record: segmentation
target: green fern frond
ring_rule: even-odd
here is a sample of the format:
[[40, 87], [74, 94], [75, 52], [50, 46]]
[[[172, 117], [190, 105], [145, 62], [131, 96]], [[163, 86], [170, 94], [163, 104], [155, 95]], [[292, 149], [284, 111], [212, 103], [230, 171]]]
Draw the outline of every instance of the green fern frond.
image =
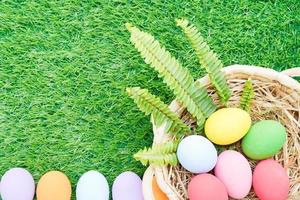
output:
[[[127, 23], [126, 26], [131, 34], [131, 38], [130, 39], [142, 56], [147, 64], [148, 64], [158, 72], [160, 77], [163, 77], [163, 80], [175, 94], [177, 99], [182, 105], [186, 107], [189, 112], [197, 119], [198, 126], [203, 126], [206, 117], [208, 117], [212, 112], [216, 110], [216, 106], [208, 95], [207, 91], [203, 89], [199, 90], [199, 87], [194, 87], [195, 83], [193, 78], [187, 69], [183, 68], [179, 62], [163, 47], [154, 38], [154, 37], [147, 33], [141, 31], [137, 28]], [[201, 100], [205, 100], [205, 102], [198, 102]], [[206, 107], [202, 107], [205, 103]]]
[[169, 141], [164, 144], [156, 145], [151, 148], [145, 148], [137, 152], [134, 156], [135, 159], [139, 161], [145, 166], [149, 164], [152, 164], [157, 166], [170, 165], [174, 166], [178, 165], [178, 161], [176, 153], [178, 145], [178, 141]]
[[141, 111], [142, 111], [147, 115], [152, 114], [156, 125], [158, 126], [162, 125], [163, 122], [167, 122], [169, 125], [166, 131], [172, 134], [179, 136], [186, 134], [191, 132], [190, 128], [182, 121], [180, 120], [178, 115], [170, 110], [168, 106], [157, 97], [156, 96], [151, 94], [148, 90], [139, 88], [140, 87], [134, 87], [132, 88], [127, 88], [126, 90], [130, 97], [134, 99], [135, 102]]
[[227, 82], [224, 74], [221, 70], [223, 66], [222, 62], [218, 59], [217, 55], [212, 51], [201, 35], [197, 29], [194, 25], [188, 24], [190, 23], [186, 20], [178, 19], [180, 20], [176, 20], [178, 26], [182, 29], [191, 45], [195, 51], [200, 63], [202, 67], [204, 67], [207, 72], [212, 83], [216, 89], [219, 96], [222, 104], [225, 104], [231, 96], [231, 92], [227, 84]]
[[242, 96], [240, 102], [240, 108], [248, 112], [250, 112], [251, 104], [252, 101], [255, 95], [254, 92], [252, 83], [251, 79], [249, 79], [245, 82], [243, 91]]

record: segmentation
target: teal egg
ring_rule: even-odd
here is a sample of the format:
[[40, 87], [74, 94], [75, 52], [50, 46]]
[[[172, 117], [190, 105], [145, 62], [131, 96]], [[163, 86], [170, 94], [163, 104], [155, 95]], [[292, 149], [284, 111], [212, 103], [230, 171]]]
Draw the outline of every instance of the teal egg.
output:
[[280, 123], [276, 121], [272, 120], [263, 120], [254, 124], [250, 129], [242, 141], [242, 149], [245, 154], [250, 158], [256, 160], [260, 160], [272, 157], [273, 156], [278, 153], [283, 146], [286, 140], [286, 131], [284, 126]]

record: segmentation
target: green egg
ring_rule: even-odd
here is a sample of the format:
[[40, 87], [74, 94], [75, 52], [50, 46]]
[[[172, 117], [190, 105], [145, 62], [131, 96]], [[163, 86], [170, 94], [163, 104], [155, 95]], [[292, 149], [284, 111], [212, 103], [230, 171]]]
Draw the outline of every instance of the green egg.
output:
[[268, 158], [273, 156], [278, 153], [283, 146], [286, 140], [286, 131], [284, 126], [280, 123], [276, 121], [272, 120], [262, 120], [253, 125], [245, 136], [242, 141], [242, 148], [244, 153], [250, 158], [256, 160], [260, 160]]

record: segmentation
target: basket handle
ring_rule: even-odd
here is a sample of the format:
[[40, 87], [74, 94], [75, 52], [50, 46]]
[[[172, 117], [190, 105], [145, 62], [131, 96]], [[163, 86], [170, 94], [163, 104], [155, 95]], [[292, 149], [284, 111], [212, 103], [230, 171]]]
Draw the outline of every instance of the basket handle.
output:
[[280, 73], [282, 73], [291, 77], [300, 77], [300, 67], [296, 67], [298, 68], [293, 68], [285, 70]]

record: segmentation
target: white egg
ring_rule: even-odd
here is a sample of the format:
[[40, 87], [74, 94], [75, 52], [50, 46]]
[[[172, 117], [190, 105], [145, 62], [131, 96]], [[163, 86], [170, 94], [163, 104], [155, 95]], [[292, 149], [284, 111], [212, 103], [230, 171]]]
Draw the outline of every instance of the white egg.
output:
[[177, 156], [180, 163], [185, 169], [193, 173], [205, 173], [211, 171], [215, 166], [217, 162], [217, 152], [214, 146], [209, 140], [202, 136], [196, 135], [192, 135], [183, 139], [179, 144], [177, 151]]
[[92, 170], [93, 171], [89, 171], [82, 175], [77, 184], [76, 190], [76, 194], [77, 200], [108, 200], [109, 198], [109, 186], [107, 181], [105, 177], [100, 173]]

